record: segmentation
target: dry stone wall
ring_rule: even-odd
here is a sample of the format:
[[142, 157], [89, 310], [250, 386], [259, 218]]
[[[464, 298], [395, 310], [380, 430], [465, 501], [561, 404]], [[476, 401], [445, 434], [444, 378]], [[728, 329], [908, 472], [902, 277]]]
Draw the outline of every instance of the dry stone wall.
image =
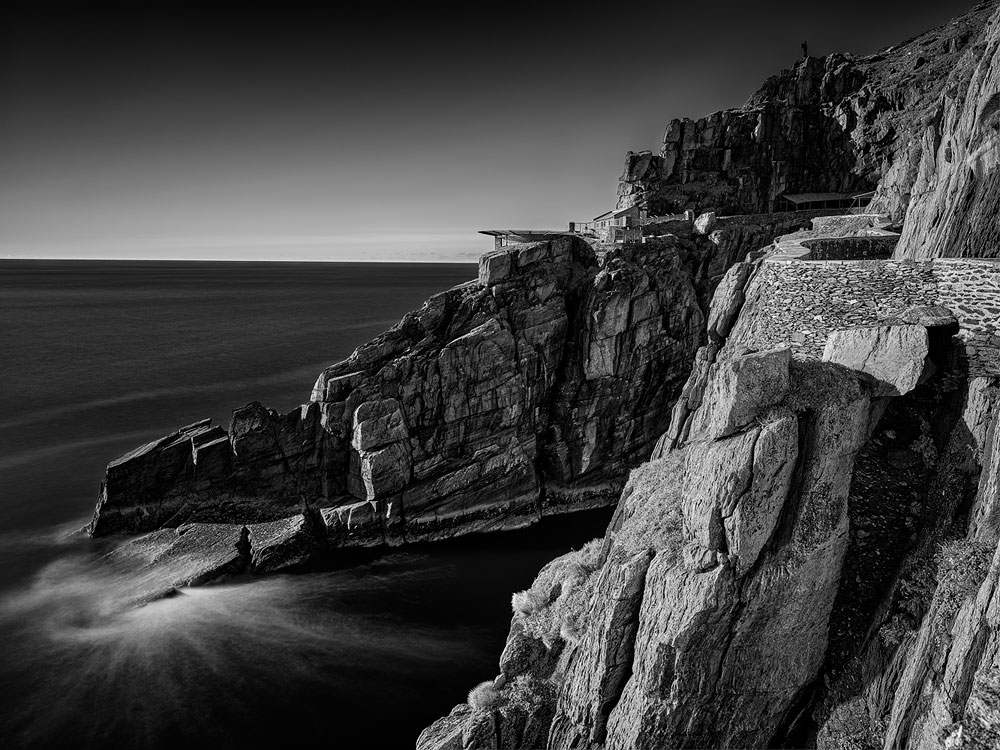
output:
[[811, 251], [806, 259], [815, 261], [840, 260], [885, 259], [891, 258], [894, 249], [899, 241], [899, 235], [893, 234], [878, 236], [826, 237], [802, 241], [801, 244]]
[[939, 259], [932, 264], [937, 282], [937, 304], [948, 307], [959, 317], [961, 329], [958, 335], [964, 342], [970, 365], [970, 371], [974, 374], [1000, 374], [1000, 262], [981, 261], [975, 262], [950, 259]]
[[928, 261], [764, 261], [746, 288], [746, 308], [729, 338], [730, 347], [750, 347], [758, 351], [788, 344], [798, 358], [821, 359], [828, 335], [836, 330], [877, 325], [915, 305], [943, 305], [955, 313], [969, 360], [970, 376], [1000, 374], [1000, 263], [987, 260], [940, 260]]

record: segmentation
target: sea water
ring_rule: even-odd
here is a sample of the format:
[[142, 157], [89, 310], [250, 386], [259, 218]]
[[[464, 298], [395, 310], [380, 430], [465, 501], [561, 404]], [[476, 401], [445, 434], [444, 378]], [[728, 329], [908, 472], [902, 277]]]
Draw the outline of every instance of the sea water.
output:
[[284, 412], [307, 400], [317, 373], [387, 328], [430, 295], [474, 278], [476, 267], [466, 264], [372, 264], [0, 261], [0, 747], [254, 747], [320, 743], [329, 747], [411, 747], [421, 727], [450, 710], [476, 682], [494, 677], [509, 622], [510, 592], [527, 587], [542, 563], [602, 533], [608, 514], [599, 512], [548, 520], [535, 528], [346, 559], [338, 568], [293, 576], [243, 577], [135, 608], [126, 594], [129, 583], [100, 560], [108, 545], [75, 532], [90, 518], [105, 465], [121, 452], [209, 415], [225, 426], [233, 409], [255, 399]]

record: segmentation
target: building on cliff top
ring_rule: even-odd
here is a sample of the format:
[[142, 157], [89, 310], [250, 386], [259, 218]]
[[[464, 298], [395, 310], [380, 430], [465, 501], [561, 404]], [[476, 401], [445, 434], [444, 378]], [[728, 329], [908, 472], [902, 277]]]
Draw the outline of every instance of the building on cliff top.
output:
[[821, 193], [781, 194], [775, 201], [774, 212], [789, 212], [824, 209], [839, 209], [864, 208], [871, 200], [875, 191], [862, 193], [841, 193], [827, 192]]
[[574, 231], [534, 229], [490, 229], [488, 230], [480, 230], [479, 233], [485, 235], [494, 237], [494, 249], [499, 249], [504, 246], [512, 244], [525, 243], [544, 241], [568, 234], [573, 234]]
[[594, 232], [606, 242], [621, 242], [631, 239], [638, 239], [638, 234], [628, 230], [642, 225], [647, 217], [647, 210], [644, 203], [638, 203], [627, 207], [610, 210], [596, 217], [590, 224]]
[[641, 241], [641, 234], [638, 229], [647, 219], [647, 211], [644, 204], [636, 204], [625, 208], [610, 210], [598, 216], [591, 222], [569, 222], [569, 230], [529, 229], [497, 229], [479, 230], [480, 234], [494, 237], [494, 249], [513, 244], [550, 240], [564, 235], [593, 234], [608, 243], [631, 241]]

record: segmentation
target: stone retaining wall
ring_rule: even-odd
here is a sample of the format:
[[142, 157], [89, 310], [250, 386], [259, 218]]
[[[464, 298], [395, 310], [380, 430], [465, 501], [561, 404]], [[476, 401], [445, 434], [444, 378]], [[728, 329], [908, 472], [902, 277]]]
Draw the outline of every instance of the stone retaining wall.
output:
[[1000, 262], [947, 259], [936, 259], [933, 264], [938, 283], [937, 303], [952, 309], [961, 321], [962, 329], [958, 335], [964, 341], [972, 370], [986, 374], [1000, 374], [1000, 294]]
[[886, 218], [877, 214], [845, 214], [836, 216], [818, 217], [812, 220], [812, 229], [818, 233], [827, 236], [859, 236], [871, 229], [887, 222]]
[[746, 302], [726, 346], [745, 346], [758, 350], [785, 345], [791, 346], [796, 357], [820, 359], [828, 336], [834, 330], [876, 325], [914, 305], [945, 305], [958, 316], [961, 327], [959, 336], [966, 344], [971, 375], [1000, 375], [1000, 262], [965, 260], [903, 261], [887, 260], [829, 261], [768, 260], [762, 263], [746, 289]]
[[810, 251], [808, 256], [801, 259], [812, 261], [877, 259], [889, 259], [899, 241], [899, 235], [895, 234], [876, 236], [828, 237], [804, 240], [800, 243]]
[[718, 225], [729, 226], [750, 225], [768, 223], [801, 222], [803, 226], [811, 226], [813, 221], [820, 217], [826, 217], [837, 218], [843, 215], [844, 209], [819, 209], [790, 212], [780, 212], [753, 214], [739, 214], [722, 216], [718, 216]]

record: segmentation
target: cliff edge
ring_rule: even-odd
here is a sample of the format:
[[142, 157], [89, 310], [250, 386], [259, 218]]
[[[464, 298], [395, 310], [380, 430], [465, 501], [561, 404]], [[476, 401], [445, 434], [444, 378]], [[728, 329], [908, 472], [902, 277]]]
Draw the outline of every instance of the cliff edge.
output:
[[[665, 426], [704, 334], [704, 310], [715, 286], [728, 266], [778, 233], [808, 226], [808, 218], [793, 214], [768, 217], [757, 223], [721, 221], [711, 236], [696, 232], [692, 222], [650, 242], [619, 246], [598, 256], [584, 239], [570, 235], [494, 251], [481, 258], [478, 279], [436, 295], [385, 333], [319, 374], [309, 402], [283, 415], [256, 402], [235, 410], [228, 431], [205, 419], [115, 459], [108, 467], [89, 531], [95, 536], [157, 532], [158, 537], [133, 541], [153, 567], [184, 536], [193, 556], [196, 538], [227, 533], [248, 548], [220, 570], [243, 566], [262, 572], [306, 566], [327, 551], [345, 547], [393, 545], [528, 525], [545, 515], [614, 504], [629, 469], [646, 458]], [[194, 572], [177, 578], [178, 585], [205, 578], [193, 557]]]
[[[723, 206], [737, 211], [766, 210], [781, 190], [878, 188], [870, 214], [817, 220], [812, 231], [778, 238], [765, 255], [734, 264], [718, 286], [706, 319], [706, 339], [652, 458], [631, 473], [605, 536], [544, 566], [529, 590], [513, 593], [511, 629], [495, 675], [474, 688], [468, 700], [420, 734], [418, 750], [489, 747], [618, 749], [788, 747], [873, 749], [1000, 748], [1000, 269], [995, 238], [998, 201], [993, 117], [1000, 34], [997, 3], [984, 3], [955, 22], [870, 58], [808, 60], [765, 85], [746, 107], [699, 120], [670, 123], [661, 155], [629, 154], [620, 192], [623, 206], [644, 201], [651, 212]], [[898, 91], [886, 82], [915, 78], [917, 70], [932, 71], [925, 81]], [[835, 167], [817, 181], [814, 170], [823, 159]], [[901, 237], [884, 231], [902, 222]], [[885, 138], [858, 137], [882, 129]]]

